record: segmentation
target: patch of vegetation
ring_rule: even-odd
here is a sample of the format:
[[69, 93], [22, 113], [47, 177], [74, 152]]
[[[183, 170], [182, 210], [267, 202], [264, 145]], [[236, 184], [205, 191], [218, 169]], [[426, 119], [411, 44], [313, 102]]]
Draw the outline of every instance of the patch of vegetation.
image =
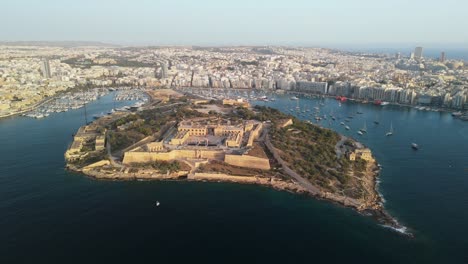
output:
[[153, 161], [155, 162], [143, 163], [136, 163], [132, 164], [132, 169], [145, 168], [150, 168], [155, 170], [162, 174], [171, 173], [181, 171], [187, 171], [191, 168], [187, 165], [178, 161]]
[[126, 148], [139, 141], [145, 137], [142, 133], [132, 131], [118, 132], [113, 131], [109, 131], [109, 142], [111, 146], [112, 151], [122, 150], [122, 149]]
[[259, 169], [255, 169], [235, 166], [226, 163], [221, 161], [213, 160], [207, 164], [203, 164], [198, 168], [198, 172], [213, 173], [221, 173], [230, 175], [247, 176], [263, 175], [267, 175], [268, 172]]
[[[270, 128], [270, 138], [273, 145], [280, 151], [280, 155], [283, 160], [289, 164], [292, 169], [307, 179], [313, 184], [322, 188], [326, 191], [342, 194], [344, 189], [349, 197], [357, 198], [362, 197], [360, 178], [364, 176], [366, 165], [365, 161], [361, 160], [354, 162], [349, 161], [345, 156], [338, 158], [335, 151], [335, 147], [340, 139], [340, 135], [332, 130], [322, 128], [312, 124], [304, 122], [292, 116], [284, 114], [277, 110], [266, 107], [255, 107], [256, 114], [246, 109], [238, 109], [237, 112], [244, 118], [254, 118], [261, 121], [271, 121], [273, 125]], [[276, 127], [278, 121], [290, 118], [293, 120], [293, 125], [283, 128]], [[347, 145], [354, 145], [353, 141], [347, 141]]]
[[171, 162], [165, 161], [156, 161], [151, 164], [152, 168], [156, 169], [157, 170], [161, 173], [164, 174], [168, 172], [170, 173], [179, 171], [181, 169], [181, 165], [176, 161]]

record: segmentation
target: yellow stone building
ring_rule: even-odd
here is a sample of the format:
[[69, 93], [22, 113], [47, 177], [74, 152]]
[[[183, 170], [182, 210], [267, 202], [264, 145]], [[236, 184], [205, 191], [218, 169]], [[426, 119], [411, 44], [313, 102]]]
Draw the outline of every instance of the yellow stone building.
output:
[[124, 153], [123, 165], [128, 165], [134, 163], [145, 163], [160, 160], [168, 161], [181, 159], [192, 160], [214, 160], [223, 161], [231, 165], [256, 169], [262, 169], [267, 170], [271, 168], [268, 157], [258, 157], [246, 154], [245, 151], [250, 149], [255, 141], [259, 136], [263, 128], [263, 124], [259, 121], [251, 120], [238, 122], [234, 124], [229, 120], [202, 118], [181, 121], [174, 135], [159, 142], [152, 142]]
[[242, 99], [223, 99], [223, 105], [237, 106], [241, 106], [246, 108], [250, 107], [250, 106], [249, 102], [245, 101]]
[[232, 125], [229, 120], [218, 120], [214, 121], [207, 119], [202, 119], [200, 120], [191, 120], [183, 121], [179, 124], [176, 135], [171, 139], [170, 144], [173, 145], [181, 145], [185, 144], [187, 140], [191, 137], [205, 137], [209, 136], [220, 137], [226, 138], [226, 146], [231, 147], [240, 147], [245, 130], [245, 128], [243, 124]]
[[350, 161], [354, 161], [358, 158], [368, 161], [372, 161], [374, 160], [372, 156], [371, 150], [367, 148], [363, 148], [365, 149], [357, 149], [354, 151], [349, 153], [349, 159]]

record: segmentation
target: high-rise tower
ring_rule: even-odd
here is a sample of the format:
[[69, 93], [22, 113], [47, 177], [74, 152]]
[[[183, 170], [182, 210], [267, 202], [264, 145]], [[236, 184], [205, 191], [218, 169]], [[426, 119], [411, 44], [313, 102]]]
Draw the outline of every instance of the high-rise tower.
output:
[[51, 78], [51, 74], [49, 60], [45, 58], [42, 61], [41, 69], [42, 75], [43, 77], [48, 79]]
[[441, 54], [439, 60], [440, 62], [444, 63], [446, 60], [446, 53], [445, 52], [441, 52]]
[[423, 57], [423, 47], [416, 47], [414, 53], [415, 60], [416, 59], [422, 59]]

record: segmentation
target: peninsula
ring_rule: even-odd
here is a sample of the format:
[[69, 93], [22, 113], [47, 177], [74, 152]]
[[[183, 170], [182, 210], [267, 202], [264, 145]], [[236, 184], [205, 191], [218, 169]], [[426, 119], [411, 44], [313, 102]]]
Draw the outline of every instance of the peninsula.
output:
[[134, 179], [159, 180], [220, 181], [263, 185], [282, 190], [309, 195], [351, 207], [364, 214], [373, 216], [385, 225], [395, 228], [400, 228], [399, 223], [384, 210], [381, 198], [376, 189], [376, 184], [379, 168], [370, 150], [355, 140], [343, 136], [331, 130], [323, 128], [268, 107], [250, 107], [249, 103], [239, 99], [208, 100], [166, 89], [146, 91], [151, 98], [147, 104], [134, 111], [116, 111], [80, 128], [74, 136], [74, 140], [65, 154], [68, 169], [99, 179], [136, 180]]

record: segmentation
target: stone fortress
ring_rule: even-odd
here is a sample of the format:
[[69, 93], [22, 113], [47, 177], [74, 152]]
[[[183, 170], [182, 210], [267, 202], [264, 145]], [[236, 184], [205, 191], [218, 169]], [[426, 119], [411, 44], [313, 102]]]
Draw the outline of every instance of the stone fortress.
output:
[[66, 160], [70, 161], [74, 161], [82, 159], [90, 155], [90, 151], [83, 151], [83, 147], [87, 144], [90, 145], [94, 145], [94, 149], [90, 150], [97, 152], [105, 150], [105, 136], [106, 130], [104, 129], [100, 130], [96, 124], [91, 124], [79, 128], [79, 129], [74, 137], [73, 143], [69, 147], [65, 154]]
[[230, 120], [217, 118], [195, 118], [181, 121], [175, 129], [175, 127], [163, 136], [162, 141], [151, 142], [130, 150], [124, 153], [123, 164], [128, 165], [136, 163], [146, 163], [154, 161], [161, 161], [184, 160], [197, 163], [202, 163], [211, 160], [223, 161], [228, 164], [241, 167], [266, 170], [270, 170], [270, 163], [262, 149], [254, 151], [255, 155], [249, 154], [253, 148], [261, 148], [254, 145], [254, 141], [259, 137], [263, 129], [263, 123], [255, 120], [246, 120], [234, 122]]

